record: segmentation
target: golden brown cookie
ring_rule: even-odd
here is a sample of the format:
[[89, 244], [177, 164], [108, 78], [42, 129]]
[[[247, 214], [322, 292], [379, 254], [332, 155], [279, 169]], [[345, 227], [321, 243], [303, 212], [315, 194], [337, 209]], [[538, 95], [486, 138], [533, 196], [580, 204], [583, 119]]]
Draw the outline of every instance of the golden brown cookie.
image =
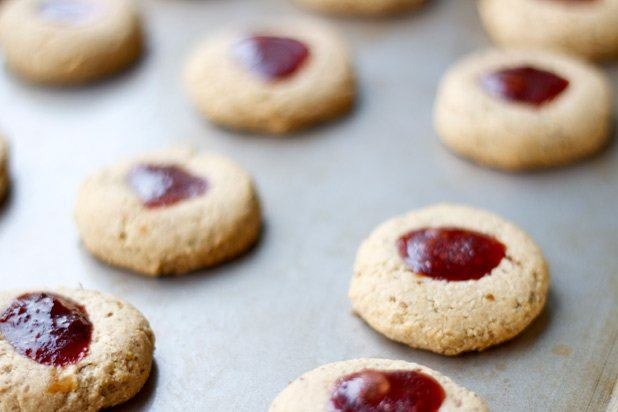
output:
[[76, 221], [83, 243], [90, 252], [100, 259], [112, 265], [128, 268], [145, 275], [154, 276], [185, 273], [224, 262], [244, 252], [256, 242], [261, 228], [261, 214], [258, 200], [251, 177], [241, 168], [229, 159], [217, 155], [197, 153], [191, 150], [175, 149], [150, 154], [109, 167], [89, 177], [80, 189], [75, 212]]
[[610, 137], [613, 106], [612, 89], [606, 76], [598, 69], [578, 59], [549, 52], [526, 50], [490, 50], [476, 53], [455, 64], [444, 76], [438, 90], [434, 113], [435, 128], [445, 144], [455, 152], [480, 164], [508, 170], [520, 170], [552, 167], [571, 163], [594, 154], [605, 146]]
[[0, 410], [5, 411], [36, 411], [40, 412], [75, 411], [95, 411], [124, 402], [134, 396], [141, 388], [148, 378], [151, 368], [154, 346], [154, 337], [147, 320], [132, 306], [116, 298], [93, 291], [65, 289], [52, 291], [0, 292], [0, 382]]
[[229, 31], [211, 38], [199, 46], [189, 59], [184, 76], [186, 89], [192, 101], [203, 115], [218, 124], [234, 129], [254, 132], [279, 134], [295, 131], [340, 116], [351, 109], [356, 93], [355, 79], [346, 47], [338, 35], [324, 26], [302, 21], [281, 23], [260, 28]]
[[423, 4], [426, 0], [294, 0], [295, 2], [308, 8], [323, 12], [344, 15], [354, 15], [375, 16], [390, 15], [415, 9]]
[[329, 412], [359, 410], [378, 410], [375, 405], [379, 405], [383, 411], [394, 411], [439, 410], [445, 412], [453, 411], [484, 412], [488, 410], [484, 401], [476, 394], [458, 385], [447, 377], [422, 365], [398, 360], [374, 359], [356, 359], [324, 365], [304, 374], [289, 384], [287, 388], [281, 392], [271, 404], [269, 412]]
[[591, 1], [571, 0], [479, 0], [478, 5], [482, 21], [491, 38], [501, 46], [512, 47], [544, 48], [577, 55], [592, 59], [606, 59], [618, 57], [618, 0], [595, 0]]
[[355, 311], [372, 327], [389, 338], [413, 347], [447, 355], [455, 355], [467, 351], [479, 351], [510, 339], [520, 333], [541, 311], [546, 301], [549, 279], [546, 263], [538, 247], [525, 233], [514, 225], [491, 213], [465, 206], [442, 204], [407, 213], [383, 223], [363, 242], [357, 254], [354, 273], [349, 294]]
[[3, 6], [0, 16], [0, 43], [3, 49], [7, 66], [16, 74], [32, 82], [57, 85], [79, 84], [99, 79], [121, 70], [136, 60], [142, 50], [142, 37], [136, 4], [131, 0], [9, 0]]

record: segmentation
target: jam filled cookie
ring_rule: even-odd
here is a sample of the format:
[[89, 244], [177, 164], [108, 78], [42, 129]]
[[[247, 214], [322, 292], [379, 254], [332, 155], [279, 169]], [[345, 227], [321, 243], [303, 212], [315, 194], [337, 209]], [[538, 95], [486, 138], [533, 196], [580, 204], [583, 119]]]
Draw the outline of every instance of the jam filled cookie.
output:
[[417, 8], [423, 4], [426, 0], [293, 0], [297, 3], [309, 8], [323, 12], [344, 15], [360, 15], [375, 16], [388, 15], [406, 11]]
[[341, 39], [327, 28], [311, 24], [295, 23], [257, 30], [225, 33], [202, 44], [190, 58], [185, 71], [186, 88], [190, 97], [200, 111], [214, 122], [230, 128], [261, 133], [284, 133], [293, 131], [340, 116], [351, 108], [355, 95], [355, 81], [347, 51]]
[[567, 164], [589, 156], [600, 150], [610, 138], [613, 96], [609, 82], [601, 71], [583, 62], [563, 55], [532, 51], [492, 51], [474, 54], [456, 65], [445, 74], [438, 91], [435, 108], [435, 126], [444, 143], [457, 153], [478, 163], [509, 170], [535, 169]]
[[0, 393], [0, 408], [4, 411], [95, 411], [124, 402], [131, 398], [140, 390], [150, 374], [154, 347], [154, 337], [148, 322], [140, 312], [130, 305], [115, 298], [93, 291], [62, 289], [57, 291], [32, 291], [16, 293], [0, 292]]
[[618, 58], [618, 0], [479, 0], [478, 5], [482, 21], [489, 34], [496, 43], [505, 46], [547, 48], [592, 59]]
[[358, 359], [324, 365], [305, 374], [295, 380], [277, 396], [271, 405], [269, 412], [343, 412], [358, 411], [369, 412], [392, 411], [417, 411], [430, 412], [439, 410], [444, 412], [453, 411], [482, 412], [487, 411], [487, 406], [479, 396], [455, 383], [447, 377], [424, 366], [409, 362], [381, 359]]
[[190, 150], [175, 149], [148, 155], [136, 160], [127, 161], [101, 171], [88, 179], [80, 190], [75, 211], [76, 220], [81, 237], [87, 249], [103, 261], [147, 275], [181, 274], [220, 263], [236, 256], [250, 248], [257, 240], [261, 225], [260, 207], [251, 178], [242, 168], [224, 157], [198, 154]]
[[9, 68], [20, 76], [32, 82], [57, 85], [79, 84], [105, 77], [130, 65], [140, 54], [142, 41], [139, 21], [135, 4], [130, 0], [8, 0], [0, 16], [0, 41], [4, 50], [6, 63]]
[[2, 202], [6, 196], [9, 188], [9, 182], [8, 159], [8, 147], [7, 143], [4, 138], [0, 135], [0, 202]]
[[463, 206], [437, 205], [394, 218], [379, 226], [362, 244], [357, 255], [354, 275], [350, 288], [350, 296], [354, 309], [369, 325], [389, 338], [413, 347], [447, 355], [455, 355], [467, 351], [479, 351], [512, 338], [522, 331], [540, 312], [545, 304], [549, 281], [546, 264], [538, 247], [525, 233], [510, 223], [490, 213]]

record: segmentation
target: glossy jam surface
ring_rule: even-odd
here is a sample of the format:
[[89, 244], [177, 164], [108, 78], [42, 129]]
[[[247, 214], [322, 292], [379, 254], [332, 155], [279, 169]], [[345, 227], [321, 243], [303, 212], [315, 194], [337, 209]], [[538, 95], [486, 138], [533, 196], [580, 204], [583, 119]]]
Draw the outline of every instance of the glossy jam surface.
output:
[[553, 100], [565, 90], [569, 84], [568, 80], [548, 71], [541, 70], [530, 66], [524, 66], [520, 67], [512, 68], [497, 71], [484, 75], [481, 79], [481, 83], [486, 92], [492, 95], [509, 101], [513, 101], [527, 104], [535, 106], [540, 106]]
[[433, 412], [438, 411], [446, 396], [443, 388], [434, 378], [418, 371], [389, 371], [365, 370], [340, 378], [332, 389], [329, 408], [331, 412], [337, 411], [348, 412]]
[[233, 45], [233, 55], [245, 68], [265, 79], [270, 81], [283, 79], [292, 75], [299, 69], [309, 56], [310, 52], [308, 47], [303, 43], [297, 40], [291, 38], [270, 36], [253, 36], [244, 39]]
[[78, 23], [87, 21], [96, 14], [97, 8], [95, 4], [88, 0], [44, 0], [39, 5], [39, 12], [41, 16], [47, 20], [60, 23]]
[[7, 342], [19, 353], [41, 364], [60, 367], [76, 363], [87, 354], [91, 339], [93, 327], [84, 308], [71, 300], [51, 293], [39, 292], [25, 294], [18, 297], [5, 309], [0, 318], [0, 333]]
[[456, 228], [426, 228], [408, 233], [401, 237], [397, 242], [399, 253], [409, 268], [416, 273], [437, 279], [452, 281], [462, 281], [479, 279], [488, 274], [497, 266], [505, 256], [506, 248], [502, 243], [494, 238], [478, 232]]
[[129, 173], [128, 179], [130, 187], [138, 196], [146, 207], [152, 208], [172, 205], [180, 201], [185, 200], [199, 196], [205, 193], [208, 187], [208, 183], [205, 179], [191, 175], [180, 167], [169, 165], [140, 164], [134, 167]]

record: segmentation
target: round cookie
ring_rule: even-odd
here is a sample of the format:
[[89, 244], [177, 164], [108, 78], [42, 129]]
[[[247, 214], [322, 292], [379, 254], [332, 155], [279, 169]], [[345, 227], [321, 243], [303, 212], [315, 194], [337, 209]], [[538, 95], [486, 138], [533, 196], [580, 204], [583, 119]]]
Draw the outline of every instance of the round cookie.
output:
[[417, 8], [423, 4], [426, 0], [293, 0], [297, 3], [309, 8], [323, 12], [345, 15], [356, 15], [375, 16], [388, 15], [402, 12]]
[[618, 57], [618, 0], [479, 0], [478, 5], [482, 22], [492, 39], [501, 46], [545, 48], [573, 54], [592, 59], [606, 59]]
[[546, 264], [538, 247], [525, 233], [512, 224], [491, 213], [464, 206], [441, 204], [405, 214], [383, 223], [363, 242], [357, 254], [354, 274], [349, 293], [355, 312], [372, 327], [389, 338], [413, 347], [453, 356], [467, 351], [479, 351], [510, 339], [522, 331], [541, 311], [545, 303], [549, 282]]
[[[150, 374], [154, 348], [154, 337], [148, 322], [140, 312], [130, 305], [116, 298], [93, 291], [65, 289], [54, 291], [0, 292], [0, 403], [4, 411], [95, 411], [125, 402], [139, 392]], [[31, 352], [25, 353], [26, 348], [32, 348]]]
[[80, 189], [75, 212], [75, 217], [82, 241], [90, 252], [100, 259], [112, 265], [128, 268], [140, 273], [153, 276], [184, 273], [221, 263], [238, 255], [250, 248], [256, 241], [260, 233], [261, 215], [258, 199], [250, 176], [231, 160], [217, 155], [198, 154], [192, 150], [174, 149], [151, 154], [107, 168], [88, 178]]
[[142, 37], [136, 4], [131, 0], [8, 0], [3, 7], [0, 16], [0, 42], [3, 48], [7, 66], [15, 73], [31, 82], [54, 85], [80, 84], [102, 78], [129, 66], [140, 54], [142, 47]]
[[591, 155], [603, 148], [610, 137], [613, 99], [611, 86], [605, 75], [595, 67], [576, 59], [563, 55], [531, 50], [514, 50], [506, 51], [490, 50], [474, 54], [453, 66], [445, 75], [438, 89], [434, 113], [435, 128], [445, 144], [458, 154], [481, 164], [508, 170], [517, 170], [543, 168], [571, 163]]
[[7, 143], [4, 138], [0, 135], [0, 202], [5, 198], [9, 188], [9, 182], [8, 159], [8, 147]]
[[343, 42], [336, 33], [320, 25], [304, 22], [290, 22], [257, 29], [226, 32], [209, 39], [197, 48], [188, 61], [184, 75], [186, 89], [191, 99], [201, 113], [215, 123], [234, 129], [262, 133], [282, 134], [298, 130], [339, 116], [350, 110], [355, 98], [356, 90], [355, 80], [347, 50]]
[[[405, 372], [420, 373], [433, 380], [435, 384], [442, 387], [442, 394], [443, 398], [439, 406], [441, 411], [445, 412], [452, 411], [483, 412], [488, 410], [484, 401], [476, 394], [458, 385], [447, 377], [422, 365], [398, 360], [374, 359], [356, 359], [325, 365], [306, 373], [289, 384], [287, 388], [280, 393], [271, 404], [269, 412], [321, 412], [343, 410], [377, 410], [379, 409], [352, 409], [336, 408], [333, 403], [334, 395], [339, 382], [347, 376], [371, 371], [386, 372]], [[369, 379], [362, 377], [351, 385], [348, 395], [355, 395], [359, 393], [372, 394], [384, 388], [378, 384], [385, 382], [378, 374], [378, 380], [368, 374]], [[414, 379], [408, 379], [405, 385], [409, 388], [419, 383]], [[425, 385], [424, 390], [418, 392], [417, 397], [426, 397], [427, 389]], [[384, 408], [379, 410], [403, 410], [403, 408], [395, 409]], [[385, 385], [391, 388], [393, 380]], [[436, 410], [426, 407], [418, 410]], [[360, 391], [358, 387], [359, 380], [362, 384]], [[404, 410], [416, 410], [412, 407]], [[374, 398], [374, 403], [380, 400]], [[385, 398], [389, 395], [387, 391]]]

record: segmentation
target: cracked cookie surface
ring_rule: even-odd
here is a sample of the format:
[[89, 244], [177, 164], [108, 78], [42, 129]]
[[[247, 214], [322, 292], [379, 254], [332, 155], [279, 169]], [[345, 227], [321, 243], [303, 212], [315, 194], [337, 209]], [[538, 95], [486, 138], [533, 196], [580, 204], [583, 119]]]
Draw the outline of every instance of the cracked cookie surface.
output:
[[[151, 276], [182, 274], [221, 263], [243, 253], [257, 241], [261, 226], [261, 211], [252, 179], [240, 166], [225, 157], [209, 154], [199, 154], [192, 150], [173, 149], [150, 154], [109, 167], [89, 177], [80, 189], [75, 210], [75, 217], [82, 241], [88, 250], [98, 258], [110, 264]], [[147, 207], [129, 183], [129, 174], [138, 165], [172, 166], [180, 168], [194, 177], [204, 179], [208, 187], [198, 195], [159, 207]]]
[[[126, 401], [139, 392], [149, 376], [152, 363], [155, 339], [148, 322], [140, 312], [131, 305], [111, 296], [88, 290], [58, 289], [50, 292], [75, 302], [83, 307], [92, 325], [92, 335], [86, 355], [75, 363], [60, 367], [54, 367], [39, 363], [17, 352], [4, 337], [0, 334], [0, 410], [8, 412], [44, 412], [97, 411]], [[17, 297], [29, 292], [40, 292], [40, 290], [32, 291], [0, 292], [0, 311], [4, 311]]]
[[[349, 293], [355, 312], [376, 330], [389, 338], [413, 347], [453, 356], [467, 351], [479, 351], [510, 339], [524, 330], [541, 311], [546, 301], [549, 279], [546, 263], [539, 249], [529, 236], [514, 225], [491, 213], [465, 206], [440, 204], [415, 211], [393, 218], [379, 226], [361, 245], [357, 254], [354, 273]], [[454, 282], [434, 279], [411, 271], [398, 252], [397, 243], [401, 236], [415, 229], [455, 227], [479, 232], [495, 238], [506, 246], [505, 256], [491, 272], [480, 279]]]

